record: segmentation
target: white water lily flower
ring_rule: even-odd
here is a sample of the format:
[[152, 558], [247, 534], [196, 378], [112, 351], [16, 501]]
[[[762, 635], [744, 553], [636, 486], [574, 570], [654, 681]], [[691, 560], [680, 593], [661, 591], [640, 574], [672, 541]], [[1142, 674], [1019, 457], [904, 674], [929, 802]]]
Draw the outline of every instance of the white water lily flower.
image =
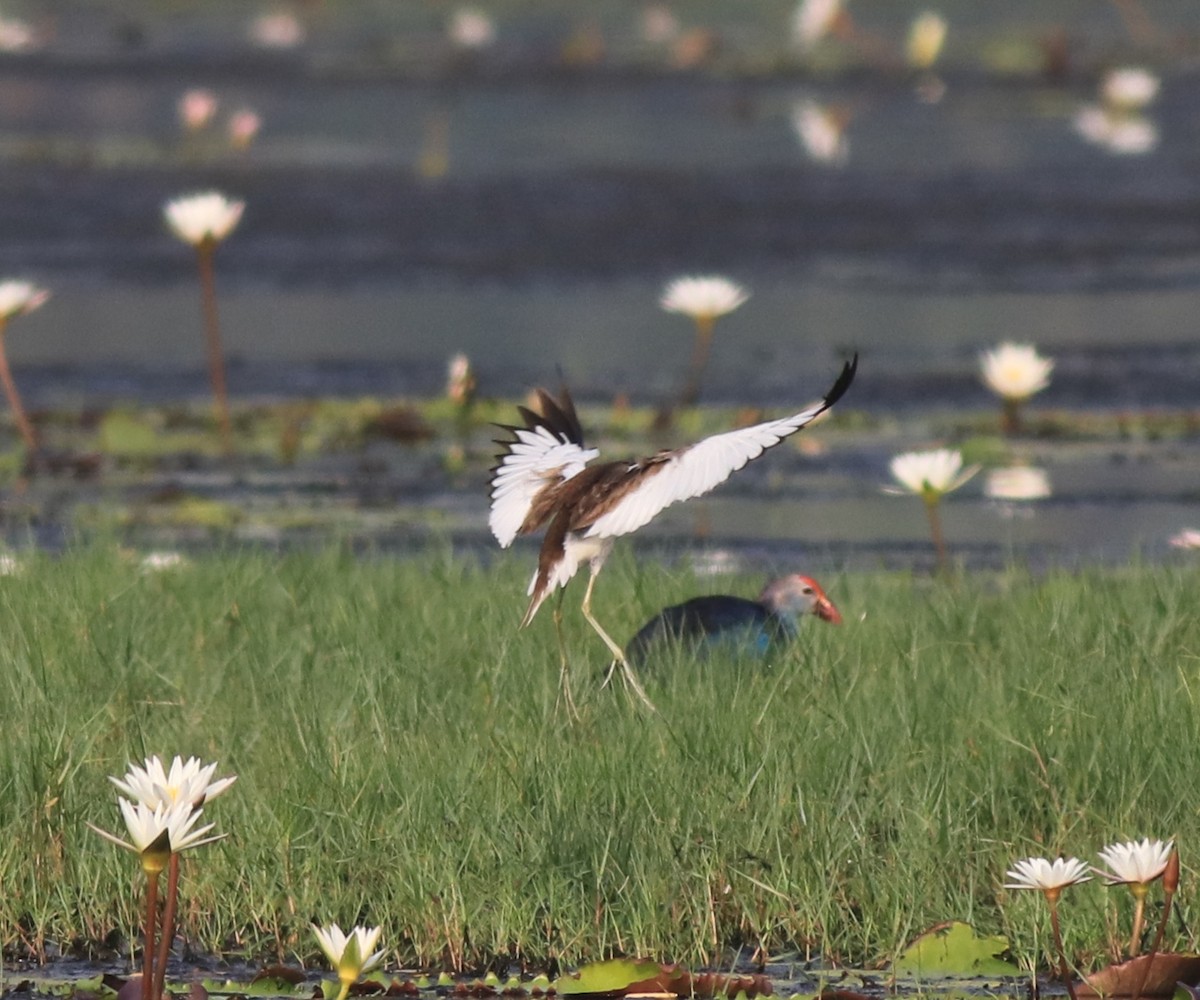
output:
[[198, 131], [206, 127], [213, 119], [219, 106], [218, 97], [211, 91], [204, 88], [194, 88], [188, 90], [181, 96], [177, 105], [177, 113], [183, 127], [189, 131]]
[[1181, 531], [1169, 539], [1169, 544], [1173, 547], [1184, 549], [1200, 549], [1200, 529], [1193, 529], [1189, 528]]
[[[336, 923], [324, 928], [313, 924], [313, 930], [324, 953], [344, 984], [352, 983], [362, 975], [378, 966], [382, 961], [385, 951], [372, 952], [380, 937], [381, 927], [369, 928], [355, 926], [348, 935], [344, 933]], [[352, 942], [356, 945], [352, 949], [347, 946]]]
[[1086, 141], [1116, 155], [1143, 155], [1152, 151], [1157, 147], [1160, 137], [1157, 125], [1143, 116], [1094, 104], [1089, 104], [1080, 108], [1073, 118], [1073, 127]]
[[448, 364], [447, 374], [446, 395], [455, 405], [464, 406], [470, 402], [474, 394], [477, 382], [468, 357], [465, 353], [459, 352], [452, 356]]
[[244, 202], [230, 199], [218, 192], [213, 191], [180, 197], [169, 202], [164, 207], [165, 218], [173, 233], [182, 240], [197, 246], [207, 242], [218, 242], [226, 238], [239, 222], [245, 206]]
[[706, 319], [710, 320], [734, 311], [748, 299], [749, 293], [741, 286], [727, 278], [720, 276], [684, 276], [671, 281], [664, 290], [660, 299], [660, 305], [664, 310], [685, 314], [697, 320]]
[[1132, 841], [1111, 844], [1099, 852], [1099, 856], [1110, 870], [1092, 869], [1110, 884], [1132, 884], [1145, 886], [1163, 875], [1174, 848], [1173, 841], [1152, 840], [1146, 838], [1139, 842]]
[[793, 130], [809, 158], [816, 162], [839, 165], [847, 162], [849, 155], [849, 143], [845, 133], [847, 122], [847, 117], [825, 107], [812, 100], [804, 99], [793, 103], [790, 118]]
[[980, 356], [984, 383], [997, 395], [1010, 400], [1021, 400], [1045, 388], [1049, 383], [1049, 376], [1054, 366], [1054, 361], [1039, 355], [1033, 346], [1004, 342], [993, 350], [985, 352]]
[[987, 497], [998, 500], [1017, 501], [1025, 501], [1043, 499], [1051, 496], [1051, 487], [1048, 475], [1044, 469], [1020, 465], [990, 470], [987, 474], [984, 483], [984, 492]]
[[303, 23], [291, 12], [284, 10], [263, 12], [249, 24], [248, 37], [255, 44], [263, 48], [284, 49], [296, 47], [304, 41], [306, 33]]
[[186, 560], [181, 552], [166, 550], [164, 551], [155, 551], [145, 554], [140, 563], [140, 567], [143, 572], [152, 573], [181, 568], [186, 565]]
[[26, 51], [37, 46], [38, 38], [34, 29], [25, 21], [14, 18], [0, 16], [0, 52], [17, 52]]
[[1006, 872], [1006, 877], [1013, 880], [1004, 884], [1004, 888], [1040, 891], [1057, 894], [1062, 888], [1088, 881], [1092, 878], [1088, 873], [1088, 867], [1082, 860], [1075, 858], [1065, 859], [1060, 857], [1052, 861], [1039, 857], [1031, 857], [1016, 862], [1013, 868]]
[[1137, 67], [1122, 67], [1108, 72], [1101, 82], [1100, 93], [1105, 103], [1114, 108], [1126, 111], [1130, 111], [1143, 109], [1154, 100], [1160, 90], [1160, 81], [1157, 75], [1143, 68]]
[[259, 114], [250, 108], [240, 108], [230, 116], [227, 128], [230, 141], [233, 146], [238, 149], [247, 149], [258, 134], [262, 125], [262, 120]]
[[5, 321], [15, 316], [28, 313], [40, 307], [49, 297], [49, 291], [38, 287], [30, 282], [22, 280], [7, 280], [0, 283], [0, 321]]
[[910, 27], [906, 45], [906, 54], [910, 66], [922, 70], [929, 70], [936, 61], [941, 51], [947, 32], [947, 23], [941, 15], [932, 11], [924, 11], [915, 18]]
[[183, 801], [172, 804], [161, 803], [155, 809], [142, 802], [133, 803], [121, 797], [119, 804], [131, 841], [126, 841], [89, 823], [89, 827], [99, 835], [120, 847], [142, 855], [170, 855], [221, 839], [225, 835], [205, 836], [215, 825], [210, 823], [194, 829], [203, 812], [189, 802]]
[[930, 501], [959, 488], [980, 471], [977, 465], [963, 469], [961, 452], [950, 449], [937, 449], [928, 451], [902, 453], [894, 457], [890, 464], [890, 472], [903, 488], [885, 487], [885, 492], [893, 494], [913, 493]]
[[463, 7], [454, 11], [447, 26], [447, 34], [455, 46], [469, 50], [483, 50], [494, 43], [497, 33], [493, 18], [484, 10], [477, 7]]
[[229, 788], [237, 780], [235, 776], [212, 780], [218, 763], [203, 765], [197, 757], [189, 757], [185, 763], [179, 755], [174, 757], [169, 772], [165, 770], [160, 758], [156, 755], [146, 759], [143, 766], [130, 764], [127, 774], [122, 778], [109, 777], [114, 785], [132, 800], [143, 804], [152, 810], [164, 805], [172, 806], [178, 803], [187, 803], [197, 809]]
[[842, 9], [842, 0], [800, 0], [794, 13], [792, 21], [792, 33], [795, 44], [802, 50], [810, 49], [831, 30]]

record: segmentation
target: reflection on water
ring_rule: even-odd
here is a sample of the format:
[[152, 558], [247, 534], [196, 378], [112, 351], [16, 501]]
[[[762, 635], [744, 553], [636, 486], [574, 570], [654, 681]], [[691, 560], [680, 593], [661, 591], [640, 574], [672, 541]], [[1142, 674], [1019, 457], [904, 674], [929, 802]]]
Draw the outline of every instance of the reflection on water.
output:
[[[67, 6], [42, 54], [0, 59], [0, 149], [6, 197], [0, 200], [0, 271], [32, 276], [55, 291], [52, 303], [24, 321], [9, 347], [24, 392], [34, 406], [96, 407], [118, 399], [163, 400], [206, 393], [192, 260], [161, 228], [161, 204], [181, 192], [215, 186], [248, 201], [244, 222], [219, 254], [218, 276], [234, 397], [439, 393], [453, 352], [469, 355], [484, 395], [515, 395], [563, 370], [582, 400], [660, 402], [678, 389], [691, 332], [656, 307], [663, 282], [681, 273], [724, 272], [751, 289], [749, 303], [721, 321], [703, 391], [706, 401], [785, 407], [814, 396], [848, 350], [862, 352], [861, 376], [845, 403], [883, 421], [879, 438], [833, 445], [828, 464], [787, 491], [731, 492], [663, 518], [650, 537], [689, 538], [804, 539], [840, 558], [856, 552], [924, 550], [922, 512], [902, 510], [876, 496], [891, 452], [943, 443], [929, 415], [993, 406], [978, 378], [978, 352], [1006, 339], [1034, 345], [1057, 361], [1052, 384], [1031, 408], [1198, 408], [1200, 233], [1191, 216], [1200, 195], [1200, 95], [1186, 71], [1185, 5], [1163, 2], [1142, 26], [1126, 25], [1104, 4], [1011, 4], [1003, 21], [976, 5], [944, 4], [950, 31], [934, 77], [869, 66], [798, 62], [779, 37], [792, 5], [738, 17], [734, 6], [707, 2], [677, 11], [670, 38], [706, 18], [722, 44], [693, 46], [694, 72], [666, 71], [621, 4], [599, 4], [587, 32], [566, 13], [499, 18], [494, 39], [469, 57], [445, 40], [442, 8], [400, 4], [370, 26], [341, 11], [306, 23], [286, 45], [261, 40], [293, 29], [214, 3], [185, 26], [134, 3], [120, 32], [90, 5]], [[1026, 501], [1034, 515], [1013, 518], [1015, 499], [956, 498], [945, 508], [947, 536], [985, 553], [1016, 549], [1121, 559], [1196, 520], [1195, 440], [1151, 450], [1114, 446], [1110, 454], [1038, 453], [1054, 495]], [[184, 136], [178, 121], [180, 97], [191, 88], [210, 89], [220, 102], [212, 122]], [[1057, 77], [1036, 71], [1058, 30], [1086, 39]], [[446, 517], [469, 533], [482, 526], [482, 482], [471, 483]], [[866, 28], [903, 43], [911, 13], [879, 10]], [[260, 129], [233, 150], [224, 128], [235, 111], [252, 108]], [[563, 38], [601, 63], [565, 71], [556, 53]], [[1099, 69], [1144, 60], [1155, 80], [1105, 77]]]

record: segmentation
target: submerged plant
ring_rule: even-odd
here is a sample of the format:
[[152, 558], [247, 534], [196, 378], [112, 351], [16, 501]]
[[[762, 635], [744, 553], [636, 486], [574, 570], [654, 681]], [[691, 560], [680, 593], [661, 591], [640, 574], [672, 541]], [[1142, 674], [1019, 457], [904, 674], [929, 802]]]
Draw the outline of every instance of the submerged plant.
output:
[[346, 1000], [349, 990], [361, 976], [381, 964], [384, 954], [383, 950], [371, 953], [380, 938], [381, 927], [369, 928], [356, 926], [346, 935], [336, 923], [323, 928], [313, 924], [313, 930], [323, 951], [339, 978], [341, 985], [336, 1000]]
[[941, 499], [944, 495], [961, 487], [979, 471], [979, 465], [962, 469], [962, 455], [958, 450], [938, 449], [929, 451], [903, 453], [894, 457], [889, 469], [901, 488], [885, 487], [885, 491], [894, 495], [911, 493], [920, 497], [925, 505], [939, 569], [946, 570], [949, 566], [938, 510]]
[[27, 450], [31, 453], [37, 449], [37, 437], [24, 409], [7, 361], [5, 337], [8, 321], [15, 317], [26, 314], [40, 307], [48, 298], [50, 293], [26, 281], [10, 280], [0, 283], [0, 382]]
[[1060, 966], [1060, 976], [1072, 1000], [1076, 1000], [1072, 976], [1065, 955], [1057, 909], [1058, 898], [1064, 888], [1090, 880], [1085, 863], [1077, 858], [1064, 859], [1060, 857], [1052, 862], [1045, 858], [1031, 857], [1016, 862], [1013, 868], [1006, 872], [1006, 877], [1013, 881], [1004, 884], [1005, 888], [1040, 891], [1046, 899], [1050, 914], [1052, 930]]
[[230, 199], [214, 191], [177, 198], [167, 203], [163, 211], [169, 227], [176, 236], [196, 248], [201, 288], [209, 368], [223, 450], [228, 455], [233, 451], [232, 428], [229, 413], [224, 363], [215, 290], [214, 255], [216, 245], [227, 237], [240, 221], [244, 208], [244, 202]]

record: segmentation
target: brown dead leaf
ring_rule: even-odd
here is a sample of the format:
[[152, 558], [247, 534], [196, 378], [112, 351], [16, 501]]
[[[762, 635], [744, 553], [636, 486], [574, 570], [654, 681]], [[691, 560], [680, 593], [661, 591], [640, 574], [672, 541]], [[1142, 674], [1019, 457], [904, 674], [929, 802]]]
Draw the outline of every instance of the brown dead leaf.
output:
[[[1139, 987], [1151, 956], [1141, 955], [1122, 963], [1114, 964], [1085, 977], [1083, 985], [1075, 989], [1078, 997], [1132, 997]], [[1178, 981], [1192, 986], [1200, 982], [1200, 955], [1161, 953], [1153, 955], [1152, 964], [1140, 993], [1145, 997], [1171, 997]]]
[[304, 971], [293, 967], [281, 965], [270, 965], [262, 968], [251, 978], [251, 983], [257, 983], [264, 980], [276, 980], [296, 985], [305, 981], [306, 977]]
[[117, 1000], [140, 1000], [142, 993], [142, 977], [139, 973], [127, 978], [117, 991]]
[[711, 998], [720, 996], [732, 998], [743, 992], [749, 1000], [761, 996], [771, 996], [773, 989], [770, 979], [761, 975], [737, 976], [710, 972], [694, 973], [674, 965], [664, 965], [657, 976], [629, 984], [623, 995], [628, 998], [638, 996], [662, 996]]

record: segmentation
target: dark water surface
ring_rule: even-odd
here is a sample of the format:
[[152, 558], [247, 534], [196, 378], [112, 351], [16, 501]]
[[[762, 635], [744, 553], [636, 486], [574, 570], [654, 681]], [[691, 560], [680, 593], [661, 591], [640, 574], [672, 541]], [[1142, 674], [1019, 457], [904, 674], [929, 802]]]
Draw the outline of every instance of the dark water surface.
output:
[[[1025, 24], [982, 24], [953, 4], [942, 100], [926, 104], [905, 73], [872, 70], [745, 72], [748, 59], [771, 38], [762, 25], [739, 25], [719, 3], [708, 5], [742, 62], [681, 74], [626, 60], [568, 72], [537, 62], [561, 25], [528, 17], [491, 63], [442, 64], [413, 42], [406, 66], [385, 65], [352, 18], [340, 17], [299, 53], [219, 53], [220, 31], [198, 14], [200, 42], [188, 48], [174, 21], [153, 24], [141, 49], [110, 51], [87, 42], [79, 21], [64, 16], [58, 50], [0, 59], [0, 272], [29, 275], [54, 290], [51, 304], [15, 324], [8, 342], [20, 383], [34, 406], [98, 407], [119, 400], [168, 401], [206, 393], [192, 254], [164, 232], [160, 206], [176, 194], [216, 186], [248, 202], [243, 223], [218, 253], [218, 284], [235, 398], [438, 394], [450, 353], [467, 352], [488, 395], [515, 395], [563, 370], [581, 399], [658, 402], [676, 388], [691, 335], [687, 322], [656, 307], [663, 282], [683, 272], [724, 272], [751, 288], [750, 302], [720, 322], [704, 399], [786, 408], [818, 394], [849, 350], [862, 353], [861, 377], [843, 406], [867, 411], [883, 428], [805, 465], [771, 470], [787, 487], [757, 492], [732, 486], [708, 502], [671, 512], [646, 533], [661, 540], [798, 547], [797, 557], [856, 562], [925, 552], [919, 504], [879, 496], [893, 452], [941, 442], [946, 424], [929, 417], [994, 406], [977, 380], [978, 352], [1006, 338], [1033, 343], [1057, 360], [1053, 383], [1034, 408], [1113, 411], [1200, 409], [1200, 60], [1176, 4], [1151, 10], [1175, 46], [1134, 44], [1114, 19], [1065, 4], [1061, 14], [1086, 57], [1062, 77], [998, 72], [975, 57], [1016, 34], [1029, 45], [1055, 26], [1031, 6]], [[1200, 443], [1190, 438], [1169, 443], [1135, 440], [1090, 449], [1038, 445], [1024, 457], [1049, 469], [1055, 495], [1029, 509], [993, 504], [971, 486], [947, 508], [947, 529], [969, 557], [991, 562], [1033, 551], [1054, 562], [1165, 552], [1165, 536], [1200, 519]], [[1162, 92], [1147, 112], [1160, 138], [1146, 155], [1116, 155], [1086, 143], [1071, 125], [1105, 67], [1143, 58], [1162, 74]], [[201, 85], [263, 114], [263, 133], [249, 151], [235, 155], [214, 139], [181, 140], [173, 109], [184, 88]], [[485, 538], [482, 480], [412, 495], [403, 455], [388, 459], [381, 491], [419, 511], [434, 505], [464, 538]], [[840, 166], [812, 161], [797, 138], [791, 116], [807, 100], [847, 116], [848, 158]], [[247, 491], [244, 474], [174, 481], [186, 488]], [[440, 177], [420, 175], [431, 149], [446, 156]], [[954, 12], [966, 20], [956, 51]]]

